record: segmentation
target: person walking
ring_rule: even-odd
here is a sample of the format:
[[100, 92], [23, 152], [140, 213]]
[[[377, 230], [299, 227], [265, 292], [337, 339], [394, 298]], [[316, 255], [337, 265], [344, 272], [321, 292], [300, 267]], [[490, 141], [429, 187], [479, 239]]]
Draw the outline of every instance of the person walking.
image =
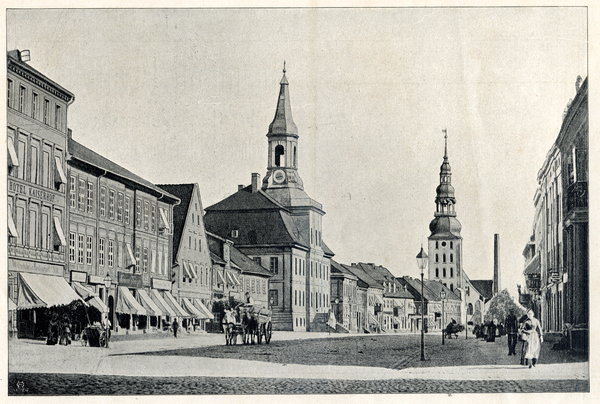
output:
[[524, 359], [525, 357], [525, 365], [531, 367], [536, 365], [537, 361], [539, 358], [541, 348], [541, 344], [543, 341], [543, 335], [540, 323], [535, 317], [533, 310], [530, 309], [527, 313], [527, 319], [524, 324], [523, 334], [524, 334], [526, 343]]
[[514, 312], [514, 309], [510, 309], [509, 314], [506, 318], [504, 323], [505, 325], [505, 330], [507, 334], [508, 346], [508, 356], [512, 355], [516, 356], [516, 349], [518, 329], [518, 321]]
[[174, 318], [172, 328], [173, 326], [173, 329], [174, 337], [177, 338], [177, 334], [179, 326], [179, 325], [176, 318]]
[[495, 321], [489, 321], [488, 325], [487, 342], [495, 342], [496, 326], [494, 322]]

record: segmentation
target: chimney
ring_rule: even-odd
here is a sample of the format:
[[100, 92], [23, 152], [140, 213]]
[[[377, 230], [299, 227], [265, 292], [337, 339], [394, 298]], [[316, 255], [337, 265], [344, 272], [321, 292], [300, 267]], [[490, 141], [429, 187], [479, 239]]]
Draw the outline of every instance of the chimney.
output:
[[582, 80], [581, 76], [577, 76], [576, 82], [575, 87], [576, 85], [576, 94], [579, 90], [582, 82]]
[[259, 189], [260, 174], [256, 173], [252, 173], [252, 193], [256, 193]]
[[494, 296], [498, 294], [501, 290], [500, 283], [500, 275], [499, 252], [499, 234], [495, 234], [494, 237], [494, 273], [493, 288], [493, 292]]
[[242, 190], [244, 187], [244, 185], [240, 184], [238, 186], [238, 192]]

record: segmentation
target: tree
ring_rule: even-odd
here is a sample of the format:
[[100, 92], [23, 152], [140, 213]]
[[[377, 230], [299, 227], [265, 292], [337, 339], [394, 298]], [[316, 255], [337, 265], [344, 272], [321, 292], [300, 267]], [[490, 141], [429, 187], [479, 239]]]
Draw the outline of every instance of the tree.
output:
[[515, 314], [518, 318], [526, 313], [521, 306], [515, 304], [509, 293], [507, 289], [505, 289], [499, 293], [491, 299], [488, 310], [485, 314], [484, 319], [485, 322], [491, 321], [495, 319], [499, 322], [504, 322], [504, 320], [509, 313], [510, 309], [514, 309]]

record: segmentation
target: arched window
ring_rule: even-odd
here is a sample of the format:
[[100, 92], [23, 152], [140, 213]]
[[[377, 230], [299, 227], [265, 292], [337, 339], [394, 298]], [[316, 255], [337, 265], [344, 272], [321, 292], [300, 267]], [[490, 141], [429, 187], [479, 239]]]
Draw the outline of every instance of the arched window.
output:
[[436, 263], [439, 262], [439, 256], [437, 253], [435, 256], [435, 261]]
[[473, 315], [473, 307], [472, 303], [469, 303], [468, 306], [468, 310], [467, 314], [469, 315]]
[[436, 268], [435, 270], [436, 278], [439, 278], [439, 268]]
[[450, 271], [450, 277], [453, 277], [453, 269], [451, 266]]
[[296, 146], [294, 146], [293, 153], [293, 166], [297, 168], [297, 155]]
[[446, 268], [443, 268], [443, 277], [446, 277]]
[[453, 255], [451, 252], [450, 257], [450, 261], [452, 264], [453, 260]]
[[450, 249], [453, 249], [453, 243], [454, 242], [450, 241]]
[[446, 260], [446, 254], [443, 254], [443, 261], [445, 264]]
[[277, 145], [275, 148], [275, 164], [277, 167], [281, 166], [281, 156], [284, 155], [284, 147], [281, 145]]
[[450, 286], [450, 290], [453, 291], [454, 289], [453, 290], [453, 285], [451, 282]]

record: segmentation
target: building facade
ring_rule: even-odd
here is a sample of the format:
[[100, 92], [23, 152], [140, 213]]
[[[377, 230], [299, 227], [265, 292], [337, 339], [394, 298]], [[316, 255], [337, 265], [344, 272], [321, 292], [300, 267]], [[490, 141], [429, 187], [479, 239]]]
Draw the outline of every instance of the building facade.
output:
[[206, 209], [205, 220], [207, 230], [219, 236], [233, 240], [237, 249], [254, 259], [261, 265], [269, 269], [272, 275], [269, 285], [269, 299], [273, 312], [273, 325], [275, 330], [314, 331], [326, 330], [330, 307], [330, 258], [334, 255], [323, 241], [322, 228], [322, 219], [324, 212], [321, 205], [309, 197], [303, 190], [303, 184], [298, 172], [298, 130], [292, 119], [288, 83], [284, 69], [275, 116], [268, 130], [268, 162], [267, 173], [260, 187], [258, 174], [253, 173], [251, 185], [247, 187], [239, 186], [237, 193]]
[[7, 136], [8, 158], [7, 194], [8, 212], [8, 255], [7, 266], [8, 296], [17, 309], [10, 312], [9, 330], [12, 334], [18, 330], [19, 336], [34, 337], [45, 331], [38, 325], [36, 312], [40, 309], [57, 304], [69, 304], [73, 294], [48, 296], [46, 301], [34, 297], [40, 285], [47, 284], [65, 285], [68, 275], [65, 266], [67, 217], [67, 109], [74, 100], [74, 95], [29, 65], [28, 51], [13, 50], [7, 53]]

